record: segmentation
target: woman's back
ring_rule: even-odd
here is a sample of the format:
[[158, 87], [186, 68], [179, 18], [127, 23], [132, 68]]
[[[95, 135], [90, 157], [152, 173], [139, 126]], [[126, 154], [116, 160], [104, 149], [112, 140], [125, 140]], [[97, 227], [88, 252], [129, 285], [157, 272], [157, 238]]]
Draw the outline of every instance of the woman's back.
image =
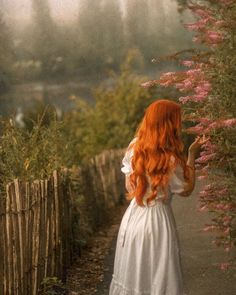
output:
[[[177, 164], [175, 168], [172, 171], [169, 178], [168, 192], [168, 196], [167, 203], [171, 203], [172, 196], [175, 192], [177, 194], [181, 192], [182, 192], [185, 186], [185, 181], [184, 177], [183, 168], [179, 165], [181, 164]], [[121, 170], [128, 178], [130, 176], [133, 171], [131, 161], [134, 154], [134, 146], [137, 139], [137, 137], [133, 138], [135, 139], [132, 139], [128, 146], [127, 150], [123, 159], [122, 162], [123, 168], [122, 166]], [[151, 202], [147, 204], [147, 199], [151, 192], [151, 181], [150, 177], [146, 174], [148, 182], [147, 190], [146, 191], [143, 197], [143, 202], [145, 206], [152, 206], [157, 203], [155, 202], [159, 200], [163, 199], [163, 193], [160, 191], [157, 193], [156, 200], [152, 200]], [[170, 160], [173, 164], [175, 162], [175, 158], [173, 155], [170, 159]]]
[[[147, 190], [144, 196], [144, 207], [138, 205], [135, 198], [132, 199], [122, 219], [118, 234], [117, 241], [113, 275], [110, 287], [109, 295], [133, 295], [183, 295], [183, 288], [182, 273], [179, 252], [179, 245], [175, 221], [171, 206], [171, 200], [174, 193], [182, 191], [184, 185], [183, 170], [178, 165], [171, 175], [168, 189], [169, 191], [167, 203], [157, 199], [162, 196], [158, 193], [156, 199], [147, 204], [146, 200], [151, 190], [150, 181]], [[131, 175], [132, 171], [131, 161], [133, 156], [133, 149], [132, 147], [127, 150], [123, 159], [121, 171], [128, 177]], [[135, 142], [135, 139], [130, 142]]]
[[165, 100], [156, 100], [146, 110], [143, 119], [138, 128], [134, 138], [129, 145], [122, 161], [122, 166], [121, 170], [126, 176], [127, 199], [131, 201], [122, 219], [119, 230], [117, 240], [113, 275], [108, 295], [183, 295], [183, 283], [179, 249], [179, 244], [176, 227], [171, 205], [171, 200], [174, 194], [178, 194], [182, 196], [188, 196], [194, 188], [195, 172], [194, 167], [195, 151], [205, 140], [197, 139], [190, 147], [188, 156], [187, 163], [183, 155], [183, 144], [180, 137], [181, 121], [181, 108], [176, 102]]

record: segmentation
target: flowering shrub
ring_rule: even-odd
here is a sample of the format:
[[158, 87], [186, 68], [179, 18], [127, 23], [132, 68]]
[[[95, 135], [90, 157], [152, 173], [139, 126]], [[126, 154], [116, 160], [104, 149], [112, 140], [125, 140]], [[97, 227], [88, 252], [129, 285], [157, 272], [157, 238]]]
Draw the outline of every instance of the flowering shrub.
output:
[[[181, 94], [179, 100], [184, 105], [187, 120], [196, 124], [186, 130], [190, 133], [197, 134], [205, 134], [210, 138], [204, 145], [196, 164], [199, 174], [198, 179], [206, 179], [207, 184], [203, 188], [199, 195], [199, 211], [208, 211], [213, 214], [212, 223], [205, 226], [204, 231], [216, 233], [213, 243], [222, 247], [228, 254], [228, 260], [218, 265], [222, 270], [236, 266], [236, 260], [231, 251], [236, 245], [236, 228], [235, 224], [236, 208], [236, 134], [236, 62], [236, 0], [211, 0], [192, 4], [188, 6], [196, 16], [196, 23], [185, 24], [186, 29], [197, 32], [192, 41], [201, 44], [196, 49], [188, 50], [175, 54], [171, 58], [179, 60], [184, 69], [177, 72], [163, 73], [158, 80], [148, 81], [140, 85], [144, 87], [151, 87], [157, 85], [161, 85], [165, 87], [174, 86]], [[183, 52], [185, 55], [183, 61]]]

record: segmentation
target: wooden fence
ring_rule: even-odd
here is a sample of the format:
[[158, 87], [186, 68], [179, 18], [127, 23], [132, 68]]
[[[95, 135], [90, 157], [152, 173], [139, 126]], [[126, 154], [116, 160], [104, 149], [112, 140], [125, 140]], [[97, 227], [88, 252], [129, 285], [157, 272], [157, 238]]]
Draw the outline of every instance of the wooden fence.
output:
[[73, 202], [79, 191], [74, 189], [75, 182], [85, 199], [83, 215], [80, 219], [85, 219], [91, 229], [94, 230], [106, 220], [108, 209], [119, 204], [124, 197], [124, 177], [120, 171], [121, 159], [125, 150], [108, 150], [93, 158], [85, 165], [76, 169], [74, 180], [71, 173], [60, 175], [55, 171], [52, 176], [45, 180], [36, 180], [32, 182], [24, 182], [17, 179], [7, 185], [5, 196], [0, 196], [0, 230], [1, 234], [0, 249], [0, 295], [36, 295], [43, 278], [55, 276], [64, 280], [66, 276], [66, 271], [73, 258], [73, 239], [78, 238], [73, 231]]
[[94, 231], [105, 222], [106, 222], [114, 207], [120, 204], [124, 201], [125, 188], [124, 183], [124, 175], [120, 172], [122, 158], [124, 153], [123, 149], [117, 150], [106, 150], [93, 158], [85, 165], [79, 168], [78, 175], [79, 179], [80, 190], [85, 199], [85, 209], [86, 215], [80, 217], [85, 218], [89, 228]]
[[0, 253], [0, 294], [9, 295], [20, 295], [37, 294], [39, 285], [43, 278], [49, 276], [57, 276], [61, 278], [65, 275], [65, 270], [71, 261], [71, 241], [72, 237], [71, 230], [71, 204], [70, 193], [68, 183], [62, 183], [59, 178], [58, 174], [55, 170], [52, 177], [46, 180], [27, 182], [22, 182], [17, 179], [7, 185], [6, 193], [6, 197], [1, 199], [0, 206], [0, 228], [1, 232]]

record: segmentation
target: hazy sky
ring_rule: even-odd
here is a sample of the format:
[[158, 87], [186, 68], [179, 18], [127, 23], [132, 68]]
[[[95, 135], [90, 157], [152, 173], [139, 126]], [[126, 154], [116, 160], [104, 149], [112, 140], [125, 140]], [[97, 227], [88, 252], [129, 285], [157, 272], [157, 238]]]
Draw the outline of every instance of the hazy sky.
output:
[[[28, 21], [30, 20], [31, 8], [31, 0], [0, 0], [0, 5], [4, 5], [2, 6], [6, 9], [3, 10], [6, 11], [7, 17], [8, 17], [12, 20], [17, 21]], [[56, 18], [56, 19], [65, 20], [74, 20], [78, 14], [78, 10], [79, 0], [48, 0], [51, 10], [52, 16]], [[119, 1], [123, 2], [123, 0]]]
[[[23, 20], [27, 21], [30, 19], [31, 9], [31, 0], [1, 0], [1, 1], [5, 7], [6, 6], [7, 10], [7, 14], [9, 17], [14, 19], [18, 21], [19, 20]], [[51, 12], [54, 17], [63, 19], [74, 18], [78, 12], [78, 0], [50, 0], [48, 1], [49, 3], [51, 8]]]

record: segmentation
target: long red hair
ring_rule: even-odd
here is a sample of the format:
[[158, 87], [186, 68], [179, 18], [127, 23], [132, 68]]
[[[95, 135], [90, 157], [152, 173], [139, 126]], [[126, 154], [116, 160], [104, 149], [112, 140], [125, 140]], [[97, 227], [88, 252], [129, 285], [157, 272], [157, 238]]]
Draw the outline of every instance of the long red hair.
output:
[[[146, 192], [148, 185], [148, 175], [151, 183], [151, 192], [146, 201], [149, 202], [155, 198], [158, 192], [162, 192], [161, 200], [165, 201], [169, 195], [167, 190], [169, 177], [172, 169], [179, 163], [183, 168], [185, 178], [186, 176], [186, 158], [183, 154], [184, 146], [179, 136], [181, 128], [181, 108], [179, 104], [173, 101], [163, 99], [155, 101], [149, 105], [145, 111], [145, 114], [135, 133], [136, 141], [129, 146], [133, 148], [133, 155], [131, 163], [133, 171], [130, 177], [130, 181], [133, 191], [127, 194], [127, 199], [131, 199], [135, 196], [137, 203], [141, 206], [143, 206], [143, 197]], [[171, 156], [175, 160], [171, 161]]]

